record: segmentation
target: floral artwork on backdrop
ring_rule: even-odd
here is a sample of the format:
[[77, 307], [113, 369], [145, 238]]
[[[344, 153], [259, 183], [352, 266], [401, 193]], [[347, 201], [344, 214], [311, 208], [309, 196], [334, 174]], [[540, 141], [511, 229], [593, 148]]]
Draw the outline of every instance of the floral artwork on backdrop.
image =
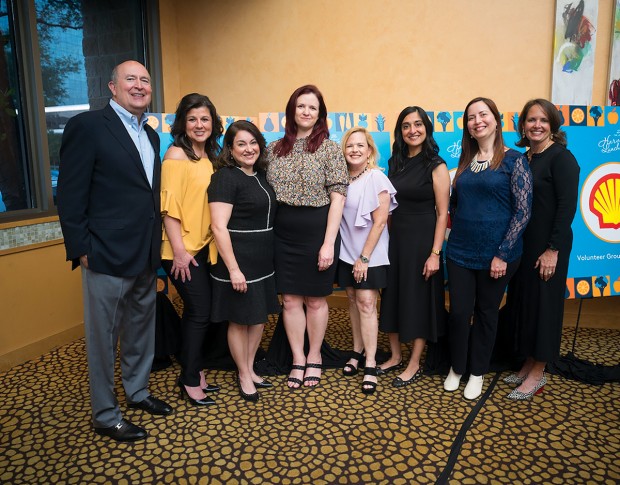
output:
[[594, 71], [594, 58], [596, 43], [596, 28], [598, 13], [598, 0], [557, 0], [556, 5], [553, 57], [553, 67], [552, 100], [555, 104], [588, 105], [592, 104], [592, 90]]
[[611, 36], [610, 59], [609, 79], [608, 84], [607, 105], [614, 106], [620, 106], [620, 0], [615, 0], [615, 8], [613, 18], [613, 23]]

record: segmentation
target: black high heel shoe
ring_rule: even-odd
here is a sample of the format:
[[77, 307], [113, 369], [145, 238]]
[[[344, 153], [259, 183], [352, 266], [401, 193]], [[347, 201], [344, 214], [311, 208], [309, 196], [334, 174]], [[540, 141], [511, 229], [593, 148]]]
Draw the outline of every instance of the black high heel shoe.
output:
[[253, 392], [255, 393], [250, 394], [246, 393], [243, 389], [241, 385], [240, 379], [238, 377], [237, 382], [239, 389], [239, 394], [241, 398], [247, 401], [252, 402], [257, 402], [259, 399], [259, 395], [258, 391]]
[[372, 376], [377, 377], [377, 367], [364, 367], [364, 379], [362, 383], [362, 393], [369, 395], [373, 394], [376, 390], [377, 386], [377, 381], [374, 382], [366, 379], [366, 376]]
[[260, 388], [265, 389], [274, 387], [273, 383], [272, 383], [267, 380], [263, 378], [262, 381], [258, 382], [254, 382], [255, 386], [257, 389]]
[[220, 391], [221, 387], [216, 384], [208, 384], [207, 382], [206, 387], [202, 388], [203, 392], [208, 393], [216, 392]]
[[357, 374], [360, 366], [364, 365], [365, 360], [364, 356], [365, 350], [363, 348], [361, 352], [352, 351], [350, 354], [350, 360], [352, 359], [357, 360], [357, 365], [355, 365], [348, 363], [345, 364], [342, 370], [343, 375], [348, 377], [353, 376]]
[[209, 397], [205, 396], [205, 398], [201, 399], [194, 399], [188, 394], [187, 390], [183, 384], [179, 381], [176, 381], [180, 391], [180, 399], [187, 399], [192, 405], [197, 406], [206, 406], [215, 405], [215, 401]]

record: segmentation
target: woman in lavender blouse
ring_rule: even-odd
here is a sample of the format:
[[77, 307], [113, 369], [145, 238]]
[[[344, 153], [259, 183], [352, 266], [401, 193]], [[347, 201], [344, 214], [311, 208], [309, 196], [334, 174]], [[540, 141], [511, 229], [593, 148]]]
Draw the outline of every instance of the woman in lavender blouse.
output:
[[376, 164], [377, 149], [370, 134], [364, 128], [354, 127], [343, 136], [342, 145], [349, 172], [350, 181], [340, 227], [341, 243], [337, 276], [339, 285], [345, 288], [349, 301], [349, 309], [353, 338], [353, 354], [343, 369], [344, 376], [355, 375], [365, 352], [366, 360], [362, 390], [363, 394], [373, 394], [377, 385], [376, 356], [378, 329], [377, 306], [378, 290], [387, 286], [388, 250], [388, 234], [386, 225], [389, 213], [397, 207], [394, 187]]

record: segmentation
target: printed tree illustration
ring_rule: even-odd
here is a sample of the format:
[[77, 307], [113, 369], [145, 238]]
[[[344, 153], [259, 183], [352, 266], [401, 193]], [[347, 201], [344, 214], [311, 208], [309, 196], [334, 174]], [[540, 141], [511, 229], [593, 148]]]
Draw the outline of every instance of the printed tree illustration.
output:
[[441, 124], [442, 126], [442, 131], [446, 131], [447, 124], [451, 121], [451, 116], [449, 112], [448, 112], [443, 111], [438, 114], [437, 119]]
[[589, 111], [590, 116], [594, 119], [595, 125], [596, 126], [598, 126], [598, 121], [602, 116], [602, 110], [600, 106], [592, 106]]

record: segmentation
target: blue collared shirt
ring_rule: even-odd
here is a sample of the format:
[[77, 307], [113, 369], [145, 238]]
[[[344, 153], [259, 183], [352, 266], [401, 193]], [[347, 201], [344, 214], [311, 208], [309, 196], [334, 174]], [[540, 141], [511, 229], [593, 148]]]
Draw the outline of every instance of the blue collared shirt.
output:
[[118, 104], [115, 100], [110, 99], [110, 105], [118, 115], [135, 145], [138, 151], [146, 174], [150, 185], [152, 186], [154, 166], [155, 153], [144, 127], [147, 122], [147, 116], [143, 114], [140, 120], [134, 115]]

